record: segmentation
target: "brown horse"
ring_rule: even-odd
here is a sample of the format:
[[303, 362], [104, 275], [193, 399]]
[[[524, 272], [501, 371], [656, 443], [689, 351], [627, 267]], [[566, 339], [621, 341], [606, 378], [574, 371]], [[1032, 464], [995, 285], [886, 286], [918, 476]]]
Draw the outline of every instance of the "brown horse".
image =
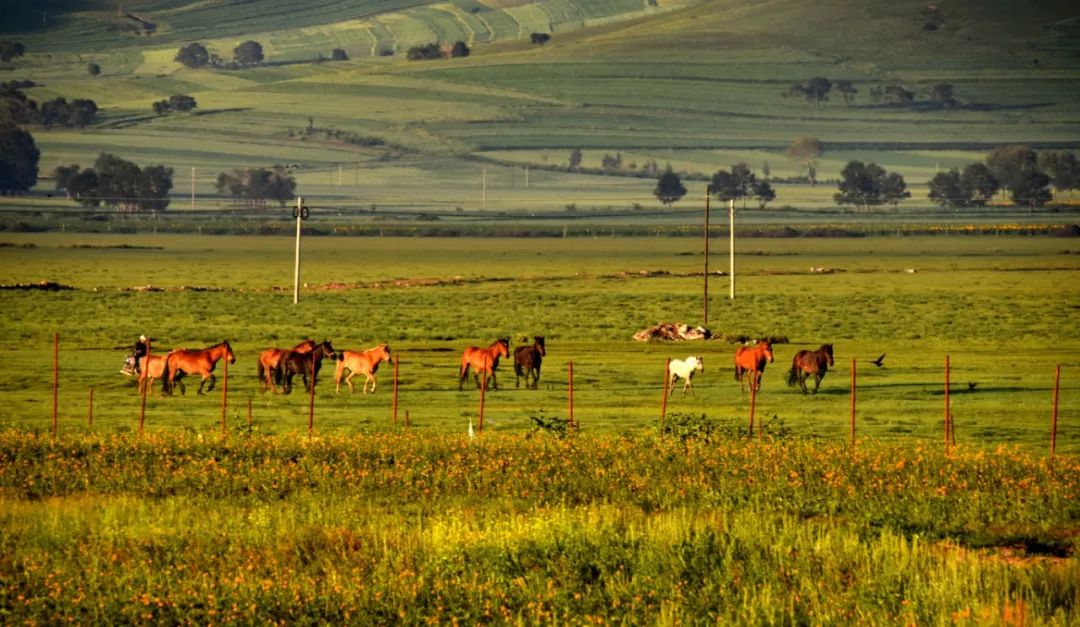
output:
[[204, 390], [208, 392], [213, 389], [216, 383], [216, 376], [213, 372], [217, 362], [223, 358], [228, 359], [229, 363], [235, 363], [235, 356], [228, 341], [228, 339], [216, 345], [205, 349], [177, 349], [170, 352], [166, 357], [165, 367], [162, 375], [163, 391], [171, 395], [175, 384], [179, 383], [182, 394], [186, 393], [186, 389], [181, 380], [187, 374], [199, 374], [201, 378], [198, 394], [203, 394], [205, 385], [209, 380], [209, 385]]
[[371, 385], [371, 394], [375, 391], [377, 384], [376, 374], [379, 364], [383, 362], [389, 362], [391, 358], [391, 352], [389, 346], [385, 343], [364, 351], [356, 351], [344, 350], [339, 352], [335, 369], [335, 376], [336, 392], [340, 393], [340, 385], [344, 371], [348, 368], [349, 374], [344, 379], [351, 392], [355, 392], [351, 380], [356, 374], [361, 373], [366, 377], [363, 387], [363, 394], [369, 393], [367, 388], [369, 381]]
[[326, 358], [336, 359], [336, 352], [329, 340], [325, 340], [309, 352], [288, 351], [278, 364], [277, 380], [284, 381], [283, 386], [285, 395], [291, 393], [293, 377], [298, 374], [302, 376], [305, 386], [305, 390], [311, 393], [315, 387], [322, 360]]
[[140, 370], [143, 375], [137, 379], [137, 391], [141, 394], [145, 386], [152, 396], [152, 386], [155, 379], [159, 379], [163, 377], [166, 359], [165, 355], [144, 355], [140, 360]]
[[501, 338], [486, 348], [471, 346], [463, 351], [459, 373], [459, 391], [463, 389], [463, 384], [466, 379], [471, 367], [479, 389], [481, 374], [486, 374], [493, 389], [498, 390], [495, 373], [500, 357], [509, 357], [510, 351], [509, 339]]
[[[518, 347], [515, 351], [515, 359], [514, 368], [516, 376], [516, 382], [515, 387], [520, 387], [520, 379], [524, 377], [527, 388], [537, 389], [543, 357], [546, 356], [545, 340], [544, 336], [535, 336], [533, 345]], [[532, 376], [532, 386], [528, 381]]]
[[[271, 348], [261, 352], [257, 368], [257, 375], [260, 379], [261, 391], [265, 392], [268, 387], [277, 393], [277, 385], [281, 384], [278, 367], [283, 357], [288, 353], [290, 349]], [[292, 348], [293, 352], [306, 353], [312, 351], [317, 345], [313, 339], [306, 339]]]
[[801, 350], [796, 353], [793, 359], [792, 366], [787, 378], [788, 385], [793, 387], [797, 384], [801, 387], [804, 394], [808, 393], [806, 382], [807, 375], [814, 375], [815, 387], [813, 393], [817, 393], [821, 381], [829, 368], [834, 365], [833, 350], [832, 344], [824, 344], [815, 351]]
[[735, 379], [740, 382], [740, 389], [745, 393], [745, 373], [751, 373], [751, 390], [755, 392], [760, 389], [761, 380], [766, 364], [774, 361], [771, 343], [766, 340], [761, 340], [752, 346], [741, 346], [737, 348], [735, 355]]

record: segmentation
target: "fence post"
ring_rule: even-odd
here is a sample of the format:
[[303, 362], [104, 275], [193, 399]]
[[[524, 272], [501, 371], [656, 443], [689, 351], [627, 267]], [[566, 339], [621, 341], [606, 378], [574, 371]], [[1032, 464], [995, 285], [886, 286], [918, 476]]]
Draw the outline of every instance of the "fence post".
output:
[[568, 363], [568, 418], [569, 422], [568, 427], [578, 429], [574, 417], [574, 403], [573, 370], [573, 363], [571, 359]]
[[[757, 387], [756, 382], [756, 371], [751, 371], [751, 393], [749, 417], [749, 435], [752, 439], [754, 432], [754, 423], [756, 400]], [[758, 436], [760, 440], [762, 429], [760, 424], [758, 427]]]
[[1057, 364], [1055, 372], [1055, 377], [1053, 399], [1051, 433], [1050, 458], [1052, 462], [1055, 454], [1056, 444], [1057, 427], [1059, 396], [1059, 390], [1061, 365]]
[[311, 376], [309, 394], [309, 417], [308, 432], [309, 438], [313, 435], [314, 413], [315, 389], [315, 360], [314, 353], [312, 353], [311, 360]]
[[668, 357], [665, 364], [663, 383], [663, 393], [660, 418], [660, 426], [663, 430], [666, 414], [666, 409], [669, 390], [670, 366], [671, 357]]
[[951, 424], [950, 399], [950, 363], [949, 354], [945, 355], [945, 366], [944, 415], [945, 439], [945, 445], [946, 455], [950, 450]]
[[[150, 366], [152, 350], [151, 341], [148, 337], [146, 343], [145, 367], [140, 368], [139, 387], [142, 389], [138, 432], [139, 436], [143, 436], [145, 418], [147, 390], [148, 386], [147, 381], [147, 375]], [[162, 378], [165, 379], [167, 375], [167, 374], [163, 368]], [[169, 386], [170, 394], [173, 393], [171, 385]], [[167, 356], [166, 358], [166, 366], [167, 364]]]
[[58, 375], [59, 367], [58, 363], [59, 347], [59, 334], [54, 332], [53, 372], [52, 401], [52, 436], [54, 440], [57, 438], [58, 430], [58, 390], [59, 382]]
[[228, 358], [222, 359], [223, 365], [223, 376], [221, 408], [221, 428], [223, 437], [227, 432], [226, 422], [227, 404], [228, 380]]
[[392, 417], [393, 425], [396, 427], [398, 423], [398, 400], [399, 378], [399, 360], [396, 354], [393, 360], [393, 377], [392, 400]]
[[857, 394], [856, 371], [856, 359], [853, 358], [851, 362], [851, 389], [850, 412], [850, 433], [851, 447], [854, 449], [856, 442], [856, 398]]
[[481, 374], [482, 378], [480, 392], [479, 417], [479, 421], [477, 431], [482, 433], [483, 429], [484, 419], [485, 397], [487, 377], [485, 370]]

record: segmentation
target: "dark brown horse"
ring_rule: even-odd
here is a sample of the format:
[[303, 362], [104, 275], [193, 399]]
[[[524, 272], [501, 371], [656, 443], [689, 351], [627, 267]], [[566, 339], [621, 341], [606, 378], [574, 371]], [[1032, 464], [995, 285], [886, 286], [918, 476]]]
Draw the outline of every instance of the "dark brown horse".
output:
[[307, 352], [288, 351], [278, 365], [279, 372], [276, 376], [279, 381], [283, 381], [283, 389], [285, 394], [291, 393], [293, 377], [299, 374], [303, 377], [306, 392], [312, 392], [316, 384], [318, 375], [323, 359], [336, 359], [336, 352], [329, 340], [325, 340], [313, 349]]
[[501, 338], [486, 348], [471, 346], [463, 351], [459, 373], [459, 391], [463, 389], [463, 384], [467, 377], [471, 366], [473, 371], [478, 389], [481, 384], [481, 374], [485, 374], [493, 389], [498, 389], [495, 372], [501, 356], [509, 358], [510, 350], [509, 339]]
[[740, 389], [745, 393], [745, 373], [751, 373], [750, 383], [752, 391], [760, 390], [761, 380], [766, 364], [774, 361], [771, 343], [766, 340], [761, 340], [752, 346], [741, 346], [737, 348], [735, 355], [735, 379], [740, 382]]
[[[515, 359], [514, 368], [516, 376], [516, 387], [520, 387], [520, 379], [524, 377], [527, 388], [537, 389], [542, 361], [546, 355], [545, 340], [544, 336], [535, 336], [533, 345], [518, 347], [515, 351]], [[529, 381], [531, 375], [532, 381], [531, 387]]]
[[787, 378], [788, 386], [794, 386], [798, 383], [805, 395], [808, 391], [806, 381], [807, 376], [813, 374], [815, 385], [813, 393], [817, 393], [821, 381], [829, 368], [834, 365], [833, 350], [832, 344], [824, 344], [815, 351], [801, 350], [794, 355], [792, 366]]
[[[257, 375], [260, 379], [261, 389], [263, 393], [268, 387], [277, 393], [277, 385], [281, 385], [279, 365], [283, 358], [291, 349], [271, 348], [261, 352], [257, 368]], [[292, 352], [306, 353], [312, 351], [317, 345], [313, 339], [306, 339], [292, 348]]]
[[166, 356], [164, 371], [162, 375], [163, 392], [171, 395], [175, 385], [179, 383], [182, 394], [186, 393], [186, 389], [181, 380], [186, 374], [199, 374], [201, 378], [198, 394], [204, 394], [204, 388], [207, 393], [213, 389], [216, 383], [216, 376], [214, 370], [218, 361], [224, 358], [228, 359], [229, 363], [235, 363], [235, 356], [227, 339], [226, 340], [218, 344], [204, 349], [177, 349], [172, 351]]

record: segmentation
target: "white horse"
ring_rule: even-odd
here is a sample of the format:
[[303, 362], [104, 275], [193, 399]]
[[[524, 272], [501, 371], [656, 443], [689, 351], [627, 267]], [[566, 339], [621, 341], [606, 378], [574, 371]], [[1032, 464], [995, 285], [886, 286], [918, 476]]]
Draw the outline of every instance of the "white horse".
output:
[[675, 381], [679, 378], [684, 379], [684, 383], [683, 394], [688, 390], [693, 394], [693, 388], [692, 379], [696, 371], [703, 371], [703, 362], [701, 356], [691, 356], [684, 360], [671, 360], [668, 369], [668, 379], [669, 395], [673, 393]]

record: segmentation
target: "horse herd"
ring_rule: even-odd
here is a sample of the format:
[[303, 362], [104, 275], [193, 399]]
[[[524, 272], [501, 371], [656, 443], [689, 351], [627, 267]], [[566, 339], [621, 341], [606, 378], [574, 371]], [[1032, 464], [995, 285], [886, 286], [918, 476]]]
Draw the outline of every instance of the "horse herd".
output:
[[[260, 353], [257, 368], [257, 375], [263, 392], [269, 389], [276, 393], [279, 388], [286, 394], [291, 392], [294, 378], [299, 374], [308, 393], [313, 391], [323, 360], [328, 359], [335, 361], [335, 389], [340, 394], [342, 380], [354, 392], [352, 378], [359, 373], [366, 377], [361, 391], [366, 394], [375, 392], [377, 385], [376, 373], [380, 364], [391, 360], [391, 348], [385, 343], [363, 351], [336, 350], [328, 339], [318, 344], [312, 339], [307, 339], [289, 349], [269, 348]], [[212, 390], [216, 383], [215, 367], [223, 358], [230, 364], [235, 363], [235, 356], [229, 342], [225, 341], [204, 349], [176, 349], [164, 355], [146, 355], [140, 359], [141, 378], [139, 384], [140, 391], [157, 379], [161, 380], [163, 393], [171, 395], [178, 384], [182, 394], [187, 393], [182, 379], [188, 375], [200, 375], [199, 395]], [[488, 347], [470, 346], [463, 351], [458, 375], [460, 391], [471, 370], [476, 384], [497, 389], [496, 369], [501, 358], [510, 356], [510, 341], [501, 337]], [[518, 347], [513, 355], [517, 387], [524, 378], [526, 388], [537, 389], [543, 357], [547, 355], [544, 336], [536, 336], [532, 345]]]
[[[740, 389], [745, 392], [747, 380], [753, 393], [760, 389], [761, 379], [767, 363], [774, 363], [774, 357], [771, 343], [767, 340], [761, 340], [750, 346], [739, 346], [736, 350], [734, 358], [735, 370], [735, 378], [740, 384]], [[824, 344], [816, 350], [800, 350], [795, 355], [787, 378], [788, 386], [799, 385], [804, 394], [808, 393], [806, 381], [809, 376], [813, 376], [815, 384], [813, 392], [817, 393], [821, 381], [828, 369], [834, 365], [833, 350], [832, 344]], [[691, 356], [684, 360], [669, 360], [666, 383], [669, 395], [674, 392], [675, 382], [680, 378], [684, 380], [683, 393], [693, 390], [692, 380], [695, 373], [703, 370], [703, 361], [701, 356]]]
[[[374, 393], [377, 386], [376, 373], [380, 364], [391, 360], [391, 348], [385, 343], [363, 351], [336, 350], [328, 339], [318, 344], [310, 338], [289, 349], [271, 348], [261, 351], [257, 366], [257, 374], [263, 391], [290, 393], [296, 376], [301, 377], [308, 392], [312, 392], [324, 359], [335, 361], [335, 390], [339, 394], [343, 380], [351, 392], [356, 392], [351, 379], [358, 374], [364, 374], [363, 394]], [[165, 355], [142, 356], [140, 388], [160, 378], [163, 392], [170, 395], [178, 384], [182, 394], [187, 392], [182, 379], [189, 374], [201, 376], [198, 394], [212, 390], [216, 383], [215, 366], [222, 359], [235, 364], [235, 357], [229, 342], [225, 341], [204, 349], [176, 349]], [[497, 369], [500, 359], [510, 357], [510, 340], [501, 337], [487, 347], [470, 346], [463, 351], [458, 374], [460, 392], [471, 373], [477, 387], [497, 389]], [[748, 383], [752, 392], [759, 390], [766, 364], [775, 362], [772, 347], [768, 340], [761, 340], [750, 346], [739, 346], [734, 355], [735, 377], [744, 393]], [[816, 350], [800, 350], [795, 355], [786, 379], [790, 386], [800, 386], [804, 394], [808, 393], [806, 380], [813, 375], [815, 395], [829, 367], [834, 365], [832, 344], [824, 344]], [[518, 347], [514, 352], [515, 383], [518, 388], [523, 378], [526, 388], [537, 389], [543, 359], [547, 355], [544, 336], [536, 336], [532, 344]], [[684, 379], [683, 392], [693, 392], [692, 380], [696, 372], [704, 370], [701, 356], [692, 356], [684, 360], [669, 360], [665, 383], [671, 395], [678, 379]]]

